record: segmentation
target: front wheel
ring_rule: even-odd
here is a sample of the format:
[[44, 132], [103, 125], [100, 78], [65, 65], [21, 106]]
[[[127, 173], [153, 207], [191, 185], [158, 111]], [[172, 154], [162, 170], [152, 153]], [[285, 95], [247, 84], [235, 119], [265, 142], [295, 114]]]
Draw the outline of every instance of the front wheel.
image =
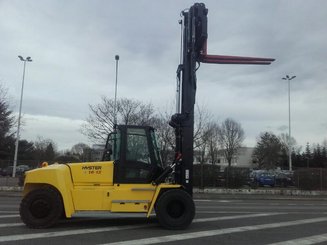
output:
[[156, 215], [159, 222], [161, 226], [167, 229], [173, 229], [171, 230], [180, 229], [184, 229], [188, 227], [191, 223], [194, 217], [195, 213], [195, 206], [192, 198], [186, 191], [179, 189], [173, 189], [164, 192], [159, 198], [156, 204]]
[[20, 215], [22, 220], [28, 227], [33, 228], [46, 228], [54, 225], [58, 221], [61, 216], [63, 212], [63, 204], [62, 199], [60, 193], [56, 190], [52, 188], [42, 188], [40, 189], [36, 189], [28, 193], [22, 200], [20, 206]]

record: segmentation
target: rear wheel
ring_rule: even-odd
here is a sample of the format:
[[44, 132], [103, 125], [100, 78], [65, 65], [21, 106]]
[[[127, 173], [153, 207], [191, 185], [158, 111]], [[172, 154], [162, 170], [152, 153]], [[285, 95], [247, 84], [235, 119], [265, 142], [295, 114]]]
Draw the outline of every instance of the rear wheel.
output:
[[156, 215], [159, 222], [161, 226], [167, 229], [184, 229], [188, 227], [191, 223], [194, 217], [195, 213], [195, 206], [192, 198], [186, 191], [179, 189], [172, 189], [174, 190], [169, 190], [163, 193], [159, 198], [156, 205]]
[[62, 199], [60, 193], [56, 190], [52, 188], [48, 187], [49, 188], [43, 188], [34, 190], [30, 192], [25, 196], [21, 202], [20, 207], [20, 215], [22, 220], [28, 227], [33, 228], [46, 228], [54, 225], [58, 221], [61, 216], [63, 212], [63, 206]]

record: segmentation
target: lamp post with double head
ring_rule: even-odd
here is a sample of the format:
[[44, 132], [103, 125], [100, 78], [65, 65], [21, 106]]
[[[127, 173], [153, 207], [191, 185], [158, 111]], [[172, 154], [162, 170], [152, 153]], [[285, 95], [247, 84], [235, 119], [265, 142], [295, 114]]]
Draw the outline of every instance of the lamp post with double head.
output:
[[291, 76], [287, 75], [281, 79], [289, 81], [288, 82], [288, 101], [289, 119], [289, 128], [288, 143], [289, 165], [289, 169], [291, 172], [292, 168], [292, 160], [291, 153], [292, 155], [291, 144], [291, 118], [290, 97], [290, 81], [295, 78], [297, 77], [295, 76]]
[[18, 118], [17, 133], [15, 147], [14, 159], [13, 168], [12, 177], [15, 177], [16, 175], [17, 160], [18, 154], [19, 143], [20, 135], [21, 114], [22, 108], [23, 93], [24, 87], [25, 74], [26, 62], [32, 62], [32, 61], [31, 57], [26, 57], [25, 60], [22, 56], [18, 56], [19, 59], [24, 62], [23, 68], [23, 72], [22, 83], [20, 100], [19, 113]]

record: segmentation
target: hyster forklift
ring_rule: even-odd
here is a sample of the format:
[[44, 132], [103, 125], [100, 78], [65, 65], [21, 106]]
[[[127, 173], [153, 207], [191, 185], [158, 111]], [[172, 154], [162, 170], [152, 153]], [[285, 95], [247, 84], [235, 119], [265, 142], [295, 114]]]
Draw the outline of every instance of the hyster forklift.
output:
[[182, 12], [183, 19], [180, 23], [182, 27], [182, 60], [177, 70], [177, 85], [181, 85], [179, 110], [173, 115], [169, 124], [174, 128], [176, 137], [175, 158], [169, 166], [163, 168], [155, 135], [155, 130], [149, 126], [115, 125], [113, 132], [109, 134], [106, 144], [103, 161], [46, 165], [41, 168], [26, 172], [22, 201], [20, 205], [20, 214], [22, 221], [30, 228], [44, 228], [52, 226], [62, 218], [71, 218], [76, 212], [91, 211], [103, 211], [131, 213], [144, 213], [148, 218], [154, 210], [161, 227], [169, 229], [183, 229], [189, 226], [195, 216], [195, 207], [192, 197], [194, 109], [196, 90], [196, 71], [201, 63], [236, 64], [269, 64], [275, 59], [246, 57], [211, 55], [207, 55], [207, 17], [208, 11], [203, 3], [195, 3], [190, 9]]

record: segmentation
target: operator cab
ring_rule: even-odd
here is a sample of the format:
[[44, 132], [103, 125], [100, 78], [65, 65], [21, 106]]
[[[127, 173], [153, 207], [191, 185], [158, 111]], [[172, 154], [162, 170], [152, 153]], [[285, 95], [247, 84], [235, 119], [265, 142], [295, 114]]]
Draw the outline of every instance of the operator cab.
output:
[[118, 184], [121, 183], [150, 183], [156, 179], [161, 174], [163, 170], [160, 154], [155, 135], [154, 128], [146, 126], [117, 125], [114, 132], [110, 133], [106, 142], [105, 151], [103, 158], [104, 161], [114, 161], [114, 183]]

